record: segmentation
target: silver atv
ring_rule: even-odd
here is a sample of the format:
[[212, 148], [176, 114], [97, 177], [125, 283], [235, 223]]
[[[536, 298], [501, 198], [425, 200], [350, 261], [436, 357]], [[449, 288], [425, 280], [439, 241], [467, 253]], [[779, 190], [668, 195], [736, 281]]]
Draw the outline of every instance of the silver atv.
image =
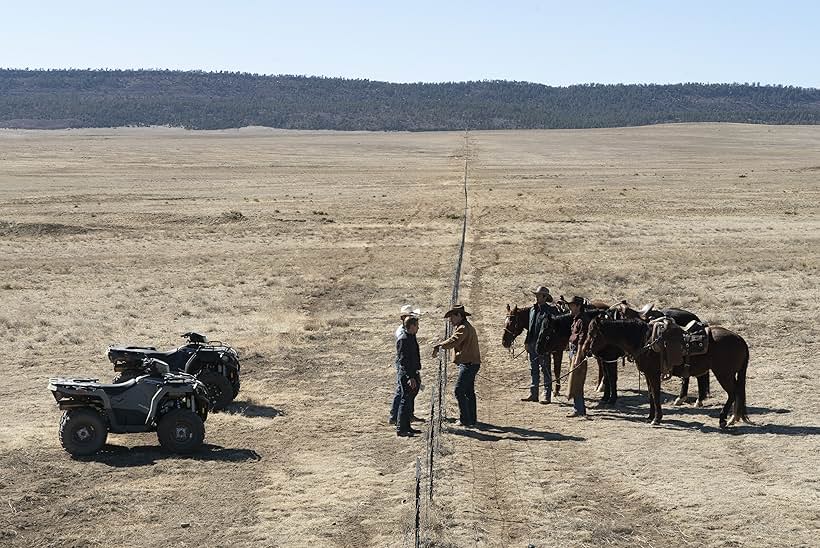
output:
[[93, 455], [105, 445], [108, 433], [128, 433], [156, 431], [160, 443], [166, 450], [177, 453], [189, 453], [197, 451], [203, 444], [205, 433], [204, 422], [207, 418], [210, 402], [205, 385], [192, 375], [184, 373], [171, 373], [167, 364], [158, 359], [148, 358], [143, 361], [143, 374], [120, 383], [104, 384], [95, 379], [77, 379], [51, 378], [48, 386], [63, 413], [59, 428], [60, 443], [68, 453], [77, 456]]

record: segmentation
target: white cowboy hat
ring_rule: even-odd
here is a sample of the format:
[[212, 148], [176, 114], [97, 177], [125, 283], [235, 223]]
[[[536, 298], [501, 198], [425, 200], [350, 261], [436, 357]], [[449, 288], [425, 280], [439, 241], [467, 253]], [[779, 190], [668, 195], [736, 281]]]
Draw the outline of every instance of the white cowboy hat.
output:
[[550, 295], [549, 289], [543, 286], [538, 286], [535, 290], [531, 291], [532, 294], [537, 295]]
[[400, 316], [421, 317], [421, 310], [418, 308], [414, 308], [413, 305], [407, 304], [402, 306], [400, 312]]

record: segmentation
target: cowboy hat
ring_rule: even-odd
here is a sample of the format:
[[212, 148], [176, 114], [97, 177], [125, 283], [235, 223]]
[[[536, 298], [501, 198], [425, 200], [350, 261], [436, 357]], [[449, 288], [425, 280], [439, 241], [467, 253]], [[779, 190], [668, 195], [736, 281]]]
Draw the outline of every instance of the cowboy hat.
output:
[[574, 296], [573, 298], [568, 301], [564, 301], [568, 304], [575, 304], [581, 306], [585, 305], [586, 303], [585, 299], [579, 296]]
[[449, 310], [445, 313], [444, 318], [448, 318], [450, 316], [454, 314], [459, 314], [463, 317], [470, 316], [471, 314], [465, 310], [462, 304], [455, 305]]
[[531, 291], [532, 294], [537, 295], [545, 295], [549, 296], [550, 294], [549, 289], [543, 286], [538, 286], [535, 290]]
[[422, 314], [419, 308], [414, 308], [411, 304], [406, 304], [401, 307], [400, 314], [402, 316], [418, 317]]

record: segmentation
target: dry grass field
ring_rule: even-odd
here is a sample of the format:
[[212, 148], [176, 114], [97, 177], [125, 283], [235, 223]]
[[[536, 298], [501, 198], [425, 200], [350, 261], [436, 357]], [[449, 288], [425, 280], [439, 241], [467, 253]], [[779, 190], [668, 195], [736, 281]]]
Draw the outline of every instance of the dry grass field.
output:
[[[398, 439], [385, 421], [394, 383], [393, 338], [399, 305], [412, 301], [427, 311], [419, 337], [424, 346], [441, 334], [459, 236], [464, 155], [469, 157], [469, 216], [462, 296], [481, 338], [483, 362], [477, 385], [480, 429], [446, 428], [437, 469], [437, 494], [426, 533], [435, 546], [817, 546], [820, 533], [820, 388], [817, 371], [820, 304], [820, 127], [671, 125], [630, 129], [469, 133], [429, 134], [294, 132], [259, 129], [199, 133], [161, 128], [38, 132], [0, 131], [0, 337], [5, 347], [0, 388], [0, 546], [409, 546], [415, 457], [424, 452], [424, 438]], [[620, 370], [621, 398], [617, 409], [594, 409], [594, 374], [588, 378], [589, 419], [567, 419], [565, 398], [548, 406], [520, 403], [530, 378], [525, 358], [512, 359], [500, 345], [505, 303], [529, 304], [523, 290], [542, 283], [557, 294], [685, 307], [744, 336], [752, 349], [747, 389], [752, 424], [719, 431], [716, 417], [726, 396], [715, 381], [706, 408], [664, 406], [664, 424], [653, 428], [641, 421], [649, 408], [632, 363]], [[176, 346], [181, 332], [199, 329], [238, 348], [243, 364], [242, 392], [228, 412], [209, 416], [205, 451], [191, 459], [164, 453], [153, 435], [111, 435], [105, 451], [91, 459], [70, 459], [57, 442], [58, 411], [46, 386], [49, 375], [113, 377], [104, 353], [109, 342]], [[432, 385], [434, 361], [425, 356], [423, 376]], [[680, 386], [672, 379], [663, 384], [668, 397]], [[429, 406], [430, 386], [418, 398]]]

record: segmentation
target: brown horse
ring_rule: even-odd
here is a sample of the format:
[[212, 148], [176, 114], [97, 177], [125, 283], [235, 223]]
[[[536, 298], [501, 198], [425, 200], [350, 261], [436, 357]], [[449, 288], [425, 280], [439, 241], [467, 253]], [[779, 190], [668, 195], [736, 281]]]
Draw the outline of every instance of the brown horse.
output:
[[[507, 303], [507, 313], [504, 325], [504, 331], [502, 335], [502, 346], [505, 348], [511, 348], [516, 338], [526, 329], [528, 329], [531, 306], [520, 308], [515, 305], [512, 307]], [[551, 353], [553, 365], [553, 377], [555, 384], [553, 391], [553, 395], [558, 395], [560, 391], [560, 373], [563, 356], [563, 352], [566, 347], [566, 340], [563, 346], [557, 347], [551, 347], [543, 351], [538, 350], [539, 354]]]
[[[609, 309], [614, 312], [613, 319], [639, 319], [648, 321], [665, 316], [671, 318], [678, 326], [683, 327], [693, 321], [702, 323], [698, 316], [687, 310], [676, 308], [667, 308], [658, 310], [650, 307], [648, 311], [642, 313], [632, 307], [624, 300]], [[708, 371], [703, 375], [696, 377], [698, 388], [698, 397], [695, 404], [696, 407], [702, 407], [704, 400], [708, 397], [710, 390], [709, 375]], [[687, 401], [689, 386], [689, 377], [682, 377], [681, 386], [679, 395], [673, 405], [681, 405]]]
[[[748, 345], [743, 338], [727, 329], [719, 327], [710, 327], [708, 353], [697, 356], [690, 356], [688, 372], [679, 366], [672, 371], [675, 376], [691, 375], [699, 376], [710, 370], [727, 393], [728, 398], [720, 414], [719, 424], [722, 429], [740, 420], [750, 424], [746, 407], [746, 376], [749, 359]], [[612, 320], [596, 317], [590, 322], [587, 340], [582, 351], [591, 352], [610, 344], [620, 347], [624, 352], [634, 358], [638, 370], [644, 374], [649, 388], [650, 412], [648, 419], [653, 425], [659, 424], [662, 417], [660, 398], [661, 376], [660, 355], [650, 348], [655, 341], [649, 341], [651, 326], [639, 320]], [[727, 414], [734, 403], [733, 415], [727, 426]]]

